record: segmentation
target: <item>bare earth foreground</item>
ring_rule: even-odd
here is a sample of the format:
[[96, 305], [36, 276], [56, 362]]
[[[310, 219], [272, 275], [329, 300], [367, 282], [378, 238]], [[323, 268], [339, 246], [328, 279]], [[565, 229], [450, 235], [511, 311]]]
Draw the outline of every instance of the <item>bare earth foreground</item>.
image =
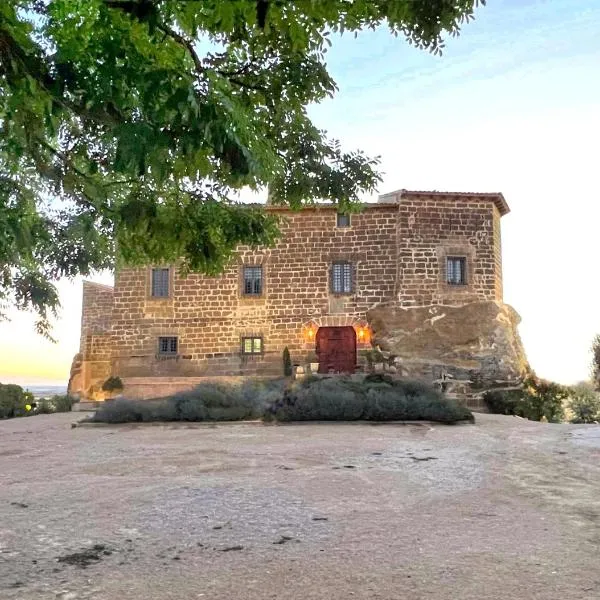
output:
[[253, 424], [71, 427], [78, 414], [58, 414], [0, 422], [0, 597], [4, 599], [267, 599], [345, 599], [352, 598], [405, 599], [600, 599], [600, 427], [538, 424], [509, 417], [478, 415], [478, 424], [461, 426], [334, 424], [267, 426]]

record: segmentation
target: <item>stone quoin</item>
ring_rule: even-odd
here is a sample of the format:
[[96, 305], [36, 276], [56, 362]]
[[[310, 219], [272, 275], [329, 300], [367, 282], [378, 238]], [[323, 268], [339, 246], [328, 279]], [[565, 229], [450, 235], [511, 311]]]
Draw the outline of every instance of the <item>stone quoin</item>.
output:
[[[125, 394], [134, 397], [155, 397], [190, 387], [205, 377], [282, 376], [282, 351], [288, 346], [293, 364], [307, 365], [309, 355], [316, 353], [320, 372], [349, 372], [362, 362], [361, 350], [378, 344], [396, 358], [400, 373], [436, 381], [442, 372], [459, 370], [466, 378], [518, 380], [524, 359], [516, 330], [517, 314], [503, 305], [500, 219], [510, 211], [501, 193], [456, 193], [400, 190], [380, 197], [378, 202], [364, 204], [359, 214], [340, 215], [332, 204], [316, 204], [297, 211], [271, 205], [264, 208], [281, 217], [281, 236], [273, 248], [240, 247], [226, 270], [217, 277], [194, 273], [182, 276], [175, 265], [156, 265], [143, 268], [120, 268], [115, 274], [114, 287], [84, 281], [80, 348], [73, 364], [69, 390], [83, 398], [102, 399], [101, 385], [110, 375], [119, 376], [125, 384]], [[461, 320], [455, 310], [445, 321], [443, 307], [473, 307], [481, 304], [498, 308], [466, 311], [489, 321], [480, 333], [487, 340], [460, 337]], [[509, 343], [490, 343], [490, 331], [497, 332], [504, 327]], [[411, 335], [395, 335], [394, 327], [401, 328], [408, 318]], [[460, 348], [453, 355], [453, 331], [460, 338]], [[438, 351], [442, 335], [444, 352]], [[425, 336], [418, 335], [422, 328], [428, 329]]]

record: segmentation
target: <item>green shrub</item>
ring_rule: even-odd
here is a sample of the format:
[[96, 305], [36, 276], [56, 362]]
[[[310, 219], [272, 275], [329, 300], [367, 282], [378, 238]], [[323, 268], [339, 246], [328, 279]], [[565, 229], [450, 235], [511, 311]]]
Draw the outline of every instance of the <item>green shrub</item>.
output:
[[524, 381], [522, 389], [504, 390], [495, 390], [484, 393], [483, 398], [491, 413], [499, 414], [514, 415], [537, 421], [545, 419], [549, 422], [561, 422], [564, 417], [564, 402], [569, 398], [569, 389], [557, 383], [543, 380], [531, 375]]
[[[123, 399], [105, 401], [101, 406], [89, 420], [94, 422], [117, 423], [142, 422], [148, 422], [153, 421], [153, 413], [151, 405], [152, 400], [147, 402]], [[174, 419], [164, 419], [168, 421]]]
[[34, 401], [33, 395], [29, 392], [24, 391], [22, 387], [15, 384], [0, 384], [0, 418], [9, 418], [27, 415], [26, 405], [31, 405]]
[[102, 386], [102, 390], [105, 391], [111, 392], [115, 391], [119, 391], [123, 389], [123, 384], [121, 378], [117, 376], [111, 376], [105, 380]]
[[285, 394], [283, 403], [275, 412], [275, 419], [282, 421], [329, 420], [354, 420], [359, 419], [363, 411], [364, 403], [355, 393], [339, 383], [333, 378], [313, 378], [312, 381], [303, 380], [289, 389]]
[[422, 383], [392, 380], [387, 374], [369, 378], [358, 376], [308, 377], [290, 384], [284, 379], [262, 381], [248, 380], [242, 384], [203, 383], [191, 390], [162, 399], [141, 401], [119, 399], [105, 402], [90, 420], [111, 423], [163, 421], [214, 421], [256, 419], [261, 417], [265, 420], [292, 421], [327, 420], [331, 421], [376, 420], [432, 420], [448, 423], [474, 419], [471, 412], [444, 397], [440, 392]]
[[286, 346], [283, 351], [282, 355], [283, 367], [283, 372], [284, 376], [288, 377], [292, 375], [292, 363], [290, 353], [288, 347]]
[[68, 395], [53, 395], [49, 400], [50, 404], [53, 406], [54, 412], [68, 412], [72, 411], [73, 404], [75, 403], [75, 399]]
[[600, 394], [594, 390], [591, 385], [580, 384], [569, 389], [569, 396], [568, 407], [572, 414], [570, 421], [573, 423], [591, 423], [600, 422]]
[[272, 418], [281, 421], [332, 420], [357, 420], [361, 419], [382, 421], [397, 420], [433, 420], [448, 423], [474, 419], [471, 411], [445, 398], [443, 394], [423, 383], [399, 380], [392, 380], [387, 374], [363, 377], [353, 376], [338, 376], [330, 378], [307, 378], [287, 389], [281, 402], [271, 408]]
[[207, 382], [198, 385], [192, 390], [179, 393], [163, 399], [140, 401], [135, 400], [119, 399], [105, 402], [90, 420], [94, 421], [113, 423], [162, 421], [229, 421], [261, 418], [267, 406], [282, 396], [284, 384], [283, 380], [265, 381], [247, 381], [242, 384], [231, 384]]
[[523, 416], [525, 400], [524, 402], [525, 393], [523, 389], [515, 389], [513, 390], [494, 390], [483, 393], [483, 399], [490, 413], [497, 414]]

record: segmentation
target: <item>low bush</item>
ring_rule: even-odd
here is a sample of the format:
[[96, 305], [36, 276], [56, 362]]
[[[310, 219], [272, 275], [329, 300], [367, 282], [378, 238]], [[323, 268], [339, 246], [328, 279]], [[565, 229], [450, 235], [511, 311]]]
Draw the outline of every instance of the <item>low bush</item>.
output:
[[115, 391], [119, 391], [123, 389], [123, 384], [121, 378], [117, 376], [111, 376], [106, 379], [102, 385], [102, 390], [105, 391], [111, 392]]
[[483, 398], [490, 412], [496, 414], [515, 415], [531, 420], [540, 421], [544, 419], [550, 422], [561, 422], [564, 417], [564, 405], [569, 396], [569, 388], [554, 382], [543, 380], [532, 375], [524, 380], [522, 388], [507, 390], [495, 390], [484, 393]]
[[27, 416], [31, 416], [37, 414], [47, 414], [57, 412], [67, 412], [72, 410], [72, 406], [75, 401], [73, 398], [67, 395], [56, 395], [48, 399], [43, 398], [39, 399], [35, 399], [32, 393], [23, 390], [23, 388], [14, 384], [0, 384], [0, 418], [9, 418]]
[[283, 395], [284, 380], [272, 380], [270, 381], [248, 381], [241, 384], [230, 384], [209, 382], [200, 384], [190, 391], [175, 394], [169, 397], [155, 400], [138, 400], [118, 399], [105, 402], [90, 420], [98, 422], [116, 423], [135, 422], [170, 421], [224, 421], [257, 419], [261, 418], [267, 407]]
[[24, 391], [22, 387], [15, 384], [0, 384], [0, 418], [10, 418], [24, 416], [28, 413], [26, 406], [33, 404], [34, 400], [33, 395], [29, 392]]
[[466, 420], [474, 421], [473, 414], [467, 409], [448, 399], [440, 392], [423, 383], [403, 380], [395, 380], [385, 375], [374, 374], [365, 377], [355, 376], [339, 376], [328, 378], [308, 378], [294, 384], [287, 389], [282, 400], [270, 408], [271, 417], [279, 421], [332, 420], [375, 420], [379, 421], [402, 420], [432, 420], [447, 423], [453, 423]]
[[73, 404], [77, 401], [71, 396], [67, 395], [54, 395], [48, 400], [43, 401], [48, 404], [53, 408], [50, 412], [68, 412], [72, 411]]
[[584, 384], [580, 384], [572, 387], [569, 391], [569, 396], [568, 407], [571, 413], [570, 420], [573, 423], [593, 423], [600, 422], [600, 394], [590, 385]]
[[140, 401], [120, 399], [105, 402], [90, 420], [98, 422], [115, 423], [165, 421], [224, 421], [262, 418], [266, 421], [299, 421], [322, 420], [334, 421], [373, 420], [431, 420], [448, 423], [475, 419], [469, 410], [447, 399], [441, 393], [426, 385], [417, 382], [393, 380], [387, 375], [363, 376], [308, 377], [290, 384], [283, 379], [262, 381], [250, 380], [242, 384], [204, 383], [189, 391], [161, 399]]

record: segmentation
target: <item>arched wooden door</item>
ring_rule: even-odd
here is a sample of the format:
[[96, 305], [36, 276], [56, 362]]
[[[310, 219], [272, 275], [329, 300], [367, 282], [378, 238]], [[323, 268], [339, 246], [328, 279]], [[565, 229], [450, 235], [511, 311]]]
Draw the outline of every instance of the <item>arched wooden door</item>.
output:
[[320, 327], [317, 332], [316, 339], [316, 351], [319, 361], [319, 373], [327, 373], [331, 372], [340, 373], [354, 373], [356, 364], [356, 336], [354, 328], [350, 326], [344, 327]]

